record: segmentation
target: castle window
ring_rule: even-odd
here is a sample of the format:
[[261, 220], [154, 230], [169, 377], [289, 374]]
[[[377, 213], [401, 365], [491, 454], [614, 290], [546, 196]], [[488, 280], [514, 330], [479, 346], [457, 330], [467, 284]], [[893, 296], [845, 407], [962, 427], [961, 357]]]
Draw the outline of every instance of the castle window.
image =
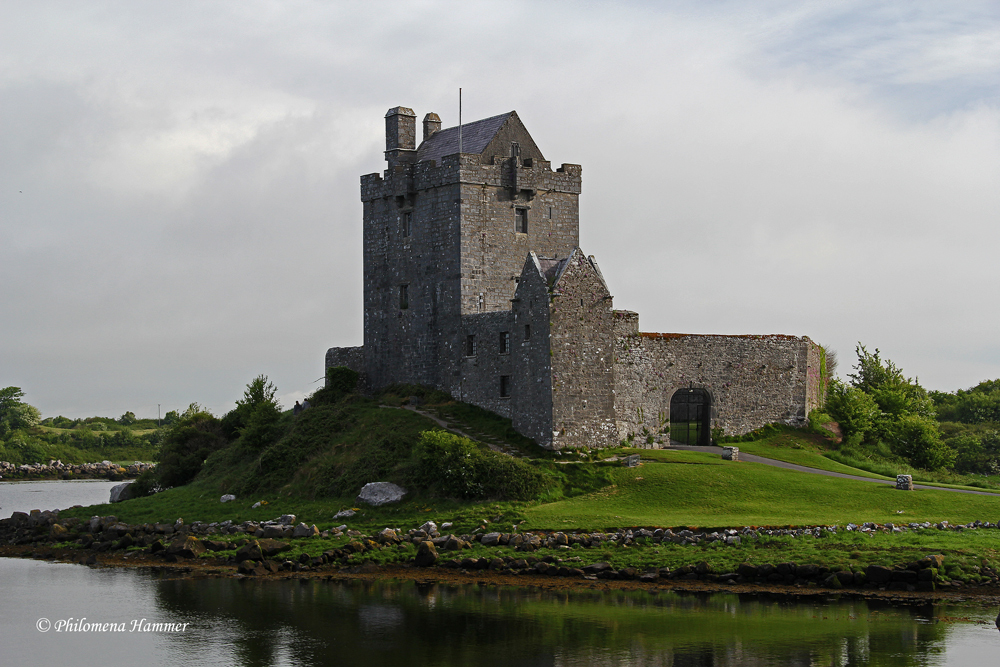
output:
[[400, 309], [408, 309], [409, 305], [408, 296], [408, 285], [400, 285], [399, 290], [399, 305]]
[[520, 151], [519, 143], [515, 142], [511, 142], [511, 157], [519, 157]]
[[515, 231], [518, 233], [528, 233], [528, 208], [515, 208]]
[[466, 356], [471, 357], [476, 355], [477, 349], [475, 335], [471, 334], [466, 336]]
[[505, 398], [510, 397], [510, 376], [502, 375], [500, 378], [500, 397]]
[[403, 237], [407, 237], [411, 236], [412, 213], [411, 211], [407, 211], [402, 214], [401, 227], [401, 233]]
[[510, 350], [510, 332], [500, 332], [500, 336], [499, 345], [500, 354], [509, 354]]
[[531, 336], [531, 328], [530, 324], [525, 324], [524, 327], [524, 338], [525, 340], [529, 340]]

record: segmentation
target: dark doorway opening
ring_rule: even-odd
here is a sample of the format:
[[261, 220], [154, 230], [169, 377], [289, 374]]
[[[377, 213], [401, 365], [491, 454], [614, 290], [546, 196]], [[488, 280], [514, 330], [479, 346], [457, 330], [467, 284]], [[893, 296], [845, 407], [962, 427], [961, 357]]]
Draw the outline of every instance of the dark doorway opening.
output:
[[670, 439], [680, 444], [689, 445], [707, 446], [711, 444], [711, 402], [709, 393], [703, 389], [687, 388], [678, 390], [671, 399], [670, 406]]

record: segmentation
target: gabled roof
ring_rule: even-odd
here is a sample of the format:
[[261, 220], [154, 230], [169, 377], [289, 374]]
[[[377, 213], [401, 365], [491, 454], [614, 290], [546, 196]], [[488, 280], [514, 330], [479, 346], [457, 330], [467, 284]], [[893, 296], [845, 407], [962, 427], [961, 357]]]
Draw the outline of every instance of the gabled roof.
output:
[[[502, 114], [463, 125], [462, 130], [462, 152], [470, 154], [481, 154], [487, 147], [514, 111]], [[459, 153], [459, 130], [458, 126], [440, 130], [421, 143], [417, 150], [417, 161], [433, 160], [438, 162], [444, 156]]]
[[533, 260], [538, 271], [545, 280], [549, 289], [556, 289], [558, 283], [575, 258], [581, 258], [589, 264], [603, 287], [607, 290], [607, 284], [597, 263], [593, 256], [584, 256], [581, 249], [577, 246], [567, 258], [549, 258], [537, 256], [534, 252], [529, 253], [529, 257]]

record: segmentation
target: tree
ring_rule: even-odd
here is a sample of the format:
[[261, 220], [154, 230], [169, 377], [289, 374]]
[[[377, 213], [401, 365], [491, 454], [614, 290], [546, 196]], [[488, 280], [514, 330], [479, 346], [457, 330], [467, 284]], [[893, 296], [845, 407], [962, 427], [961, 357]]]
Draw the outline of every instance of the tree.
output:
[[835, 379], [831, 381], [829, 386], [826, 407], [829, 412], [839, 424], [844, 435], [856, 443], [860, 442], [870, 432], [881, 413], [878, 405], [870, 395], [859, 389]]
[[133, 424], [137, 421], [135, 414], [130, 411], [126, 411], [117, 421], [120, 425], [129, 426]]
[[25, 395], [19, 387], [10, 386], [0, 390], [0, 437], [4, 437], [8, 433], [12, 431], [30, 428], [38, 425], [40, 418], [40, 413], [38, 409], [19, 400]]
[[838, 382], [832, 382], [827, 407], [832, 416], [840, 422], [846, 441], [852, 445], [864, 445], [877, 450], [880, 443], [887, 445], [893, 454], [909, 460], [915, 466], [930, 469], [952, 466], [956, 453], [942, 441], [935, 415], [934, 402], [917, 380], [905, 377], [901, 369], [889, 360], [883, 360], [878, 349], [872, 354], [860, 342], [856, 349], [858, 360], [854, 373], [849, 374], [850, 387]]
[[228, 438], [239, 437], [243, 446], [255, 451], [260, 450], [273, 443], [278, 437], [278, 425], [281, 415], [281, 407], [275, 398], [276, 388], [265, 375], [260, 375], [248, 384], [242, 399], [238, 400], [235, 408], [224, 416], [222, 422], [223, 431]]

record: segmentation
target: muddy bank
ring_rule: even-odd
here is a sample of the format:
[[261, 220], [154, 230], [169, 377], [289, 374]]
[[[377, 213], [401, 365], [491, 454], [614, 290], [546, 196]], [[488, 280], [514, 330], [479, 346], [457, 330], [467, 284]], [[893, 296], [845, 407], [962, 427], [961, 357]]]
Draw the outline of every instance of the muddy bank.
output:
[[1000, 590], [1000, 575], [984, 566], [972, 582], [947, 579], [943, 556], [933, 554], [891, 567], [871, 565], [836, 571], [816, 563], [740, 563], [733, 571], [717, 572], [705, 560], [676, 567], [613, 567], [588, 548], [610, 541], [657, 539], [663, 541], [675, 534], [667, 530], [580, 534], [529, 532], [510, 535], [497, 533], [466, 535], [442, 534], [432, 521], [406, 532], [387, 528], [369, 536], [342, 526], [323, 533], [288, 514], [268, 522], [223, 523], [125, 524], [113, 516], [60, 520], [58, 511], [35, 511], [0, 520], [0, 555], [57, 559], [86, 564], [158, 568], [188, 576], [317, 577], [403, 577], [416, 580], [446, 580], [543, 586], [551, 588], [637, 587], [682, 590], [731, 590], [739, 592], [779, 592], [796, 595], [843, 593], [865, 596], [996, 596]]
[[960, 602], [973, 599], [977, 604], [1000, 604], [1000, 587], [994, 585], [969, 587], [962, 590], [939, 590], [932, 592], [895, 591], [872, 589], [828, 589], [817, 586], [737, 584], [723, 584], [704, 581], [683, 581], [661, 580], [650, 582], [634, 580], [599, 580], [570, 578], [504, 571], [472, 571], [439, 567], [420, 568], [411, 564], [381, 566], [372, 564], [349, 567], [335, 564], [292, 571], [279, 571], [258, 575], [242, 574], [224, 558], [204, 558], [169, 562], [162, 557], [142, 552], [94, 554], [64, 547], [44, 548], [0, 546], [0, 557], [19, 557], [82, 564], [102, 568], [135, 568], [156, 574], [163, 578], [252, 577], [264, 580], [294, 580], [359, 581], [398, 580], [426, 584], [500, 586], [512, 586], [557, 591], [582, 590], [642, 590], [654, 593], [662, 591], [702, 594], [721, 593], [794, 599], [860, 598], [907, 604], [934, 602]]

